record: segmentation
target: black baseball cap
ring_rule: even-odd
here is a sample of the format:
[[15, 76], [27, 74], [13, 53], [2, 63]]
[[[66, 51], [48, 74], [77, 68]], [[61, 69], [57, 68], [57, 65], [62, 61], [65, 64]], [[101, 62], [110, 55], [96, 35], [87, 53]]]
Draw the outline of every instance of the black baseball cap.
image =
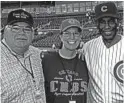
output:
[[31, 26], [33, 26], [33, 22], [34, 23], [32, 15], [26, 11], [25, 11], [22, 9], [16, 9], [18, 10], [11, 11], [8, 15], [7, 24], [12, 24], [16, 22], [25, 22], [29, 24]]
[[99, 18], [107, 17], [105, 16], [110, 17], [119, 18], [118, 15], [118, 11], [116, 6], [114, 2], [103, 2], [105, 3], [98, 4], [95, 8], [95, 12], [96, 20], [101, 19]]

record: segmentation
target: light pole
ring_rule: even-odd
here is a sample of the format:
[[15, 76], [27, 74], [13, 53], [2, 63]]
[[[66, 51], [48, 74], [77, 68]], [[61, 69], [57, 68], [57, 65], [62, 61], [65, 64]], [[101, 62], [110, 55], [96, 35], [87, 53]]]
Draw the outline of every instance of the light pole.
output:
[[20, 4], [19, 2], [20, 5], [20, 8], [22, 8], [22, 2], [20, 0]]

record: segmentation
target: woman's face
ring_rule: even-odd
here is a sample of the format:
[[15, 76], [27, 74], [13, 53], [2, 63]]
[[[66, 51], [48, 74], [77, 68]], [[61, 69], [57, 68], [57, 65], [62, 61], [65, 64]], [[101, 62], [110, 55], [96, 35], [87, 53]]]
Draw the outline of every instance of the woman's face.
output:
[[62, 33], [62, 35], [60, 35], [61, 40], [63, 44], [63, 47], [61, 48], [65, 48], [72, 51], [75, 50], [77, 50], [75, 49], [79, 46], [81, 39], [82, 36], [80, 30], [79, 32], [79, 28], [75, 27], [70, 27], [72, 28], [69, 28]]

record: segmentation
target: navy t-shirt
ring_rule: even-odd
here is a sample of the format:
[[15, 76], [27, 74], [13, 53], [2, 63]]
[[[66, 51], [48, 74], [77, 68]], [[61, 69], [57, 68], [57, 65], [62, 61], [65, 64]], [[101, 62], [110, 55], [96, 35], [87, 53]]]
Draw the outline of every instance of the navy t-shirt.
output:
[[43, 72], [44, 70], [45, 83], [46, 97], [47, 103], [69, 103], [69, 99], [70, 101], [72, 96], [72, 100], [75, 100], [76, 102], [77, 103], [86, 103], [86, 96], [88, 81], [88, 72], [85, 61], [79, 60], [77, 55], [74, 59], [65, 59], [61, 57], [60, 57], [58, 52], [51, 52], [44, 54], [44, 57], [42, 58]]

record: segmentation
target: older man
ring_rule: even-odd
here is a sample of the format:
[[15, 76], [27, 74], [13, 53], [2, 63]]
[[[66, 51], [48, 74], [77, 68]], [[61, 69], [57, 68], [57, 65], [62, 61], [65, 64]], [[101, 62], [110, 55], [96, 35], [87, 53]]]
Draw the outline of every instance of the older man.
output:
[[89, 82], [88, 94], [87, 99], [87, 103], [124, 103], [124, 72], [123, 74], [124, 66], [124, 37], [118, 34], [117, 30], [118, 24], [118, 13], [116, 5], [112, 2], [106, 2], [98, 5], [95, 8], [96, 19], [97, 23], [97, 27], [101, 36], [88, 42], [84, 45], [85, 58], [87, 63], [88, 68], [90, 77]]
[[8, 15], [7, 25], [5, 26], [4, 33], [4, 37], [1, 43], [1, 65], [2, 69], [1, 71], [2, 75], [1, 80], [1, 95], [2, 103], [45, 103], [45, 99], [44, 80], [43, 73], [41, 68], [40, 51], [41, 50], [34, 48], [36, 47], [30, 46], [30, 45], [33, 39], [34, 34], [33, 27], [33, 19], [31, 15], [27, 12], [21, 9], [17, 9], [19, 10], [11, 11]]

